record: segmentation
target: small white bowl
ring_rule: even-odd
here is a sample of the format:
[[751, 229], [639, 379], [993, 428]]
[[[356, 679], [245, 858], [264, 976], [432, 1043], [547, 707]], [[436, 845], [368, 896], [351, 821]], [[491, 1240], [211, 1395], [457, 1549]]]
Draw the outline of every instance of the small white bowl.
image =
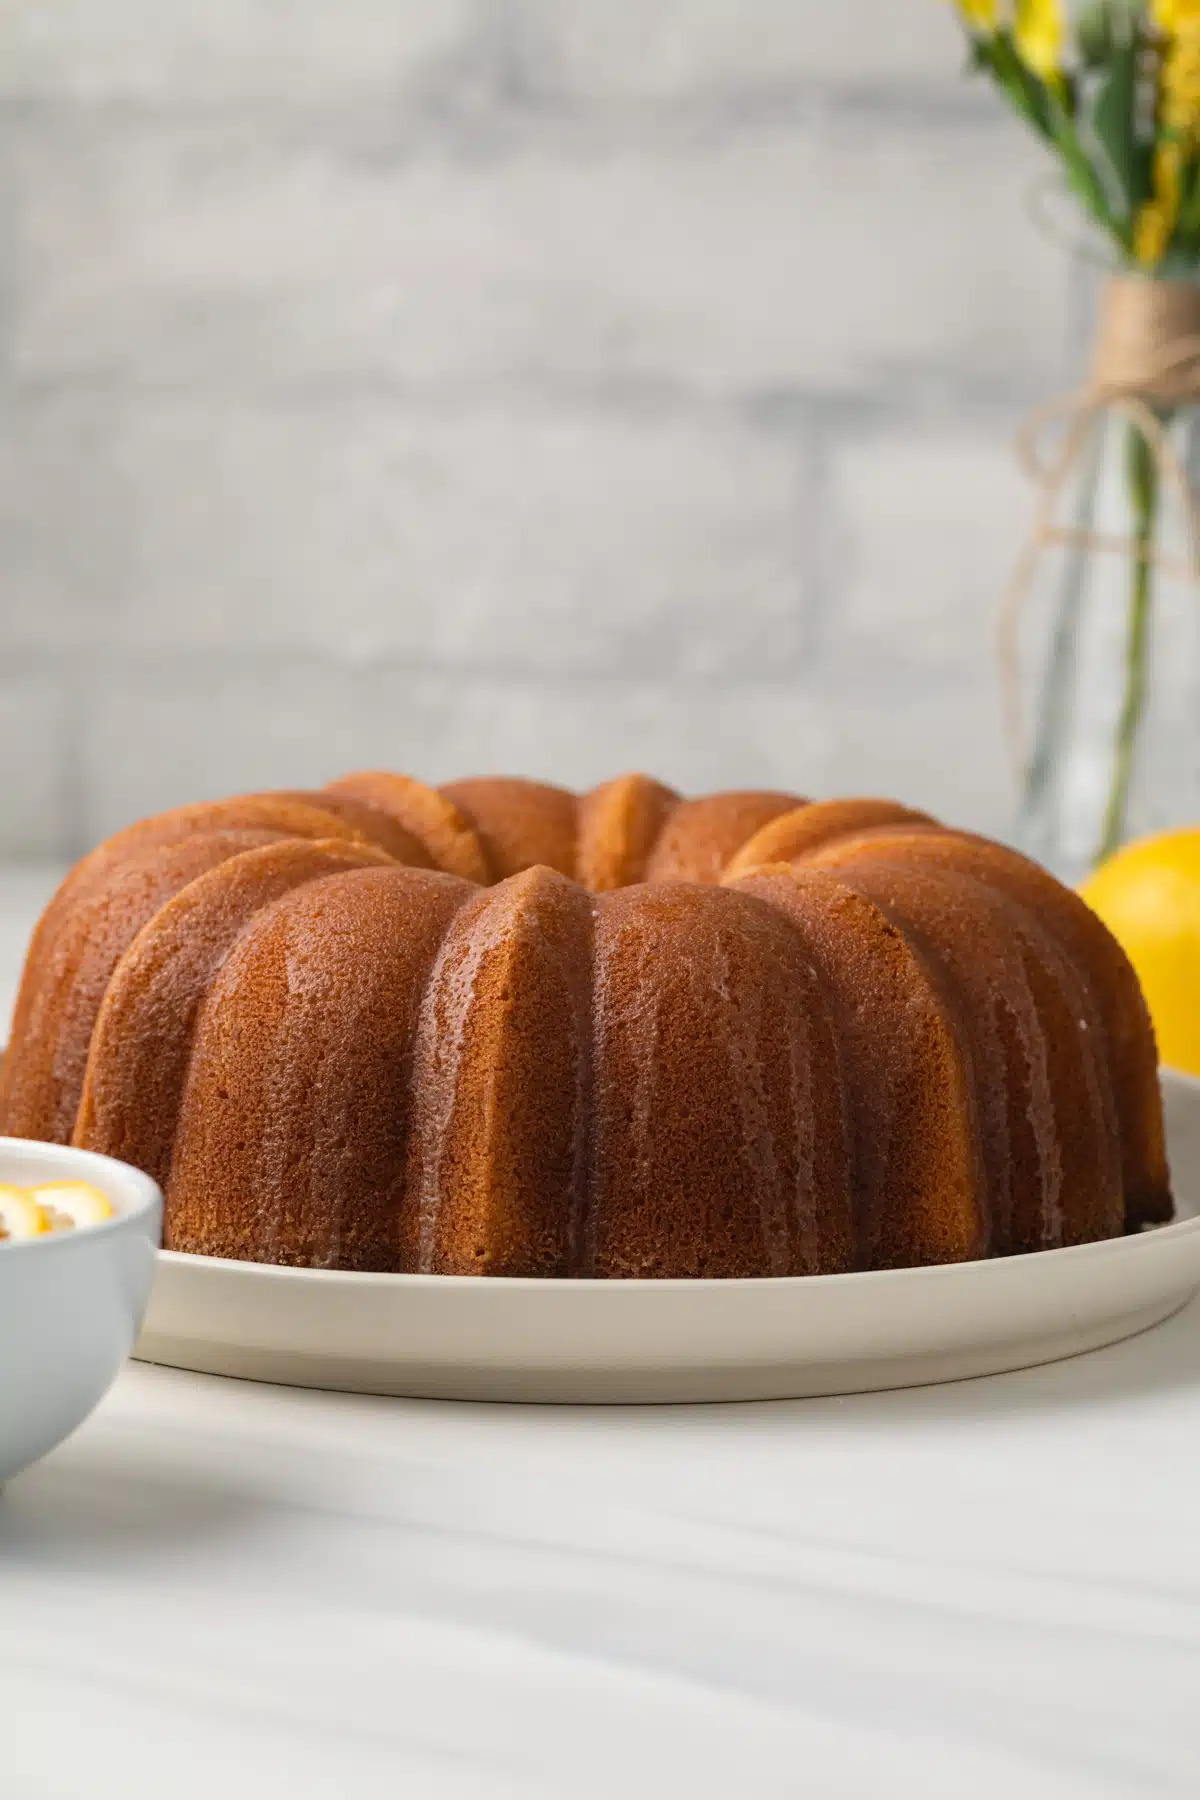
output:
[[108, 1390], [134, 1346], [147, 1305], [161, 1233], [162, 1195], [152, 1179], [127, 1164], [96, 1154], [52, 1144], [0, 1137], [0, 1182], [28, 1186], [59, 1180], [88, 1181], [109, 1197], [117, 1216], [100, 1224], [0, 1245], [0, 1484], [47, 1453], [84, 1421]]

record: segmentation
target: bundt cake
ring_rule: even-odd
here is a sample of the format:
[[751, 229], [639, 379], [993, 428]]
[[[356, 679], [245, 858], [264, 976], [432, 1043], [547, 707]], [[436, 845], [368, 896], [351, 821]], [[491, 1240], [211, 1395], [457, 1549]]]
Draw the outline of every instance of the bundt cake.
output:
[[165, 1187], [167, 1246], [188, 1252], [310, 1267], [456, 1274], [624, 1277], [777, 1276], [945, 1262], [1088, 1242], [1171, 1216], [1152, 1026], [1129, 962], [1084, 902], [1018, 854], [885, 800], [806, 802], [786, 793], [738, 792], [688, 800], [640, 774], [579, 795], [521, 779], [468, 779], [436, 789], [395, 773], [366, 772], [314, 792], [263, 793], [170, 812], [119, 832], [76, 866], [50, 904], [32, 940], [0, 1083], [0, 1133], [72, 1142], [137, 1163]]

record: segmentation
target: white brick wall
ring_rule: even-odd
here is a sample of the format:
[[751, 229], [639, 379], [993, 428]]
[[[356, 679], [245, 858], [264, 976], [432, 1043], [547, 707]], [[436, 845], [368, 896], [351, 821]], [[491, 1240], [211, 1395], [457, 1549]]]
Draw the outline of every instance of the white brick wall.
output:
[[42, 673], [19, 666], [7, 658], [0, 676], [0, 859], [52, 858], [62, 854], [75, 825], [72, 784], [79, 757], [79, 738], [70, 685], [61, 673]]
[[1031, 498], [1006, 438], [993, 428], [938, 421], [848, 434], [829, 449], [828, 486], [834, 560], [842, 598], [826, 628], [826, 647], [846, 678], [857, 667], [884, 666], [917, 681], [924, 675], [963, 678], [987, 668], [995, 637], [996, 603], [1011, 575], [1015, 549], [1029, 529]]
[[367, 93], [395, 98], [435, 75], [443, 63], [468, 49], [481, 9], [469, 0], [284, 0], [111, 0], [57, 0], [47, 7], [24, 0], [0, 0], [0, 93], [27, 99], [154, 104], [302, 101], [325, 104], [334, 96], [358, 98]]
[[88, 724], [84, 810], [99, 832], [113, 829], [126, 817], [215, 790], [319, 780], [326, 769], [371, 764], [421, 769], [435, 781], [463, 769], [516, 768], [553, 775], [569, 784], [591, 785], [614, 767], [651, 767], [666, 779], [693, 786], [759, 784], [819, 792], [828, 786], [831, 721], [827, 701], [806, 682], [690, 682], [632, 676], [621, 680], [432, 673], [389, 662], [367, 670], [269, 658], [160, 660], [137, 658], [106, 685]]
[[826, 82], [900, 90], [944, 88], [962, 66], [962, 46], [946, 4], [912, 4], [912, 0], [658, 0], [640, 7], [635, 0], [515, 0], [512, 11], [535, 89], [587, 98], [685, 99], [777, 94]]
[[1025, 203], [1036, 156], [1005, 119], [914, 129], [884, 115], [621, 131], [619, 125], [504, 129], [482, 147], [436, 129], [415, 145], [392, 123], [373, 147], [349, 145], [325, 119], [299, 126], [279, 117], [112, 121], [110, 114], [28, 124], [18, 142], [20, 295], [11, 345], [21, 375], [248, 385], [386, 379], [425, 389], [497, 384], [664, 382], [704, 395], [775, 392], [878, 395], [923, 379], [997, 383], [1047, 379], [1059, 365], [1067, 261], [1031, 231]]
[[[812, 454], [802, 433], [754, 425], [722, 413], [644, 414], [526, 405], [479, 409], [395, 408], [362, 391], [302, 404], [212, 405], [192, 394], [121, 403], [61, 393], [0, 420], [0, 444], [7, 444], [6, 512], [25, 528], [0, 531], [0, 615], [13, 645], [182, 651], [303, 650], [356, 663], [390, 653], [433, 667], [519, 673], [794, 675], [803, 671]], [[730, 602], [741, 593], [755, 598], [748, 617]], [[54, 534], [65, 500], [73, 530]], [[237, 546], [238, 581], [228, 580], [230, 546]]]
[[688, 787], [757, 781], [802, 789], [889, 788], [964, 821], [1003, 829], [1008, 804], [990, 659], [991, 620], [1027, 509], [1007, 449], [1018, 411], [1061, 380], [1069, 311], [1065, 257], [1030, 227], [1026, 196], [1038, 159], [983, 91], [960, 83], [960, 46], [943, 0], [315, 0], [0, 1], [0, 209], [11, 248], [0, 270], [0, 769], [0, 855], [65, 853], [142, 811], [224, 788], [309, 780], [377, 760], [438, 778], [491, 766], [585, 782], [641, 763]]

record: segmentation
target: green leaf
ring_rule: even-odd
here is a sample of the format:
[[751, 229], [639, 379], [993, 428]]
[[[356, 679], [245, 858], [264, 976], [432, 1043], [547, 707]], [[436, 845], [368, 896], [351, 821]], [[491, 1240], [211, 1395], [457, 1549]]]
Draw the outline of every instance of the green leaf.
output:
[[1071, 114], [1053, 90], [1047, 89], [1047, 102], [1051, 129], [1068, 183], [1088, 213], [1124, 247], [1128, 246], [1131, 234], [1130, 224], [1113, 216], [1102, 182], [1081, 146]]
[[1090, 119], [1092, 133], [1102, 150], [1119, 198], [1119, 210], [1131, 224], [1141, 205], [1152, 193], [1151, 151], [1149, 146], [1138, 141], [1135, 118], [1137, 79], [1137, 51], [1131, 43], [1127, 48], [1113, 50], [1107, 73], [1099, 83]]
[[1104, 0], [1098, 0], [1081, 15], [1076, 28], [1076, 37], [1083, 60], [1091, 67], [1101, 67], [1107, 62], [1110, 52], [1110, 31], [1109, 10]]
[[1145, 0], [1094, 0], [1077, 18], [1075, 29], [1077, 45], [1085, 64], [1092, 68], [1104, 68], [1116, 54], [1132, 45], [1145, 21]]
[[976, 40], [977, 59], [1004, 91], [1014, 109], [1050, 147], [1062, 165], [1066, 181], [1086, 212], [1127, 253], [1132, 239], [1132, 219], [1114, 214], [1105, 185], [1080, 141], [1075, 118], [1078, 101], [1077, 85], [1069, 76], [1052, 85], [1042, 80], [1023, 62], [1008, 30], [1000, 30], [989, 38]]
[[1048, 88], [1023, 64], [1007, 31], [1001, 31], [983, 45], [987, 63], [996, 79], [1006, 92], [1014, 107], [1043, 138], [1052, 141], [1054, 136], [1048, 103]]
[[972, 74], [990, 70], [992, 66], [992, 60], [989, 54], [989, 43], [981, 38], [973, 36], [968, 39], [967, 56], [967, 72]]

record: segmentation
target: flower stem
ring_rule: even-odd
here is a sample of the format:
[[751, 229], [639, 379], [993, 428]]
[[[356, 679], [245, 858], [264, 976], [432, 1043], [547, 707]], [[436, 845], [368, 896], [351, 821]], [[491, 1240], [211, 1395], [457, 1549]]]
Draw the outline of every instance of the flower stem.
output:
[[1152, 449], [1140, 427], [1131, 422], [1127, 427], [1126, 450], [1126, 478], [1133, 524], [1130, 605], [1126, 636], [1124, 696], [1117, 727], [1112, 778], [1097, 859], [1101, 860], [1113, 852], [1123, 840], [1134, 755], [1145, 703], [1153, 554], [1158, 498], [1158, 472]]

